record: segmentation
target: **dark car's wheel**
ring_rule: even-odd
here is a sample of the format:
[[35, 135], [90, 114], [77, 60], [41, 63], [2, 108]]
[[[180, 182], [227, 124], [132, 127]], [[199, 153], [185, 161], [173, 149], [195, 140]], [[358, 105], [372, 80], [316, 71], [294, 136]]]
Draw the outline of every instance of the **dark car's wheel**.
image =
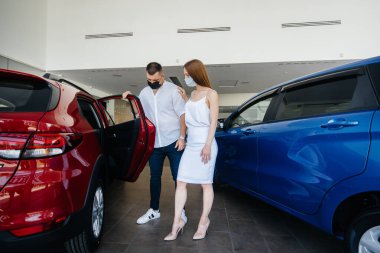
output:
[[380, 208], [375, 210], [368, 211], [358, 216], [351, 224], [346, 234], [346, 241], [347, 251], [350, 253], [376, 253], [380, 252]]
[[98, 181], [97, 185], [91, 194], [91, 198], [92, 202], [86, 209], [85, 217], [84, 226], [83, 232], [76, 236], [70, 239], [65, 243], [65, 247], [68, 253], [87, 253], [94, 252], [97, 248], [99, 246], [103, 231], [104, 215], [104, 189], [102, 181]]

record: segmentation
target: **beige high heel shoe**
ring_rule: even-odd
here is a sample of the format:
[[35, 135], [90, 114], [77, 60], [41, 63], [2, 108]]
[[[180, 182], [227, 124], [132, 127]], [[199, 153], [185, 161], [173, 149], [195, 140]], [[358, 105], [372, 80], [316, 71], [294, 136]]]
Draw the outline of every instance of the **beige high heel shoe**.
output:
[[[201, 240], [205, 238], [208, 233], [208, 228], [210, 224], [210, 220], [208, 218], [208, 221], [206, 225], [200, 225], [199, 223], [197, 231], [194, 235], [193, 238], [193, 240]], [[201, 230], [201, 232], [198, 231]]]
[[180, 221], [176, 230], [174, 231], [176, 231], [173, 235], [173, 232], [172, 232], [165, 237], [164, 240], [165, 241], [173, 241], [177, 239], [179, 233], [183, 234], [184, 227], [185, 225], [185, 221], [184, 223], [183, 219], [180, 219]]

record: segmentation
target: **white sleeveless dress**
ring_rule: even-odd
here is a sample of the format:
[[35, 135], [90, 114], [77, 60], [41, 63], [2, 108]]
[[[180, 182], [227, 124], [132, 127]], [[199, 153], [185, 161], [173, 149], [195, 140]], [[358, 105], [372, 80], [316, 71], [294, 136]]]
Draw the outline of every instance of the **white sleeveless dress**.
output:
[[196, 102], [189, 99], [185, 106], [185, 120], [188, 132], [186, 147], [180, 161], [177, 178], [177, 180], [188, 183], [197, 184], [209, 184], [213, 183], [213, 179], [215, 163], [218, 151], [218, 147], [214, 137], [211, 147], [211, 159], [205, 165], [202, 161], [201, 152], [206, 142], [210, 126], [210, 111], [206, 103], [206, 96]]

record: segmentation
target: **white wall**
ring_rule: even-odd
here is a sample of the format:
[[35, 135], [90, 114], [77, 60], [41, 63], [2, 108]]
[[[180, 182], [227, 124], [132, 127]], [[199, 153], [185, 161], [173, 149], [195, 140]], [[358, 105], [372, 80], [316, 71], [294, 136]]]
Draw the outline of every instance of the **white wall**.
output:
[[241, 104], [247, 100], [253, 97], [256, 93], [235, 93], [233, 94], [219, 94], [219, 105], [222, 106], [237, 106]]
[[[380, 55], [380, 35], [377, 31], [380, 23], [380, 0], [289, 0], [285, 1], [271, 0], [266, 1], [256, 0], [206, 0], [167, 0], [156, 2], [149, 0], [135, 0], [131, 1], [119, 0], [108, 1], [100, 0], [48, 0], [48, 39], [47, 50], [48, 54], [47, 67], [52, 70], [75, 69], [133, 67], [144, 67], [148, 61], [156, 60], [167, 66], [181, 65], [191, 58], [201, 58], [206, 64], [295, 61], [342, 59], [357, 59]], [[324, 21], [327, 20], [342, 20], [342, 25], [313, 27], [289, 28], [282, 29], [280, 24], [291, 22]], [[221, 26], [231, 26], [231, 32], [188, 34], [177, 34], [177, 28], [221, 27]], [[89, 34], [120, 33], [123, 32], [134, 32], [134, 37], [85, 40], [84, 35]]]
[[47, 0], [0, 0], [0, 55], [2, 55], [20, 62], [31, 65], [41, 70], [46, 69], [46, 57], [47, 35]]

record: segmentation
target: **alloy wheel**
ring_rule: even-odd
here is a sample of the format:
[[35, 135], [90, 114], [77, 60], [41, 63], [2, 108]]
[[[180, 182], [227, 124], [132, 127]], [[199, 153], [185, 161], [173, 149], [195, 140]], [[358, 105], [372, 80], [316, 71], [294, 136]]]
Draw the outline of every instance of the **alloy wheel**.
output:
[[376, 253], [380, 252], [380, 226], [376, 226], [371, 228], [365, 232], [362, 236], [360, 240], [359, 245], [358, 253]]
[[92, 223], [93, 233], [96, 239], [97, 238], [98, 238], [101, 232], [103, 223], [104, 209], [104, 202], [103, 191], [101, 187], [97, 187], [94, 197], [93, 203], [92, 214]]

